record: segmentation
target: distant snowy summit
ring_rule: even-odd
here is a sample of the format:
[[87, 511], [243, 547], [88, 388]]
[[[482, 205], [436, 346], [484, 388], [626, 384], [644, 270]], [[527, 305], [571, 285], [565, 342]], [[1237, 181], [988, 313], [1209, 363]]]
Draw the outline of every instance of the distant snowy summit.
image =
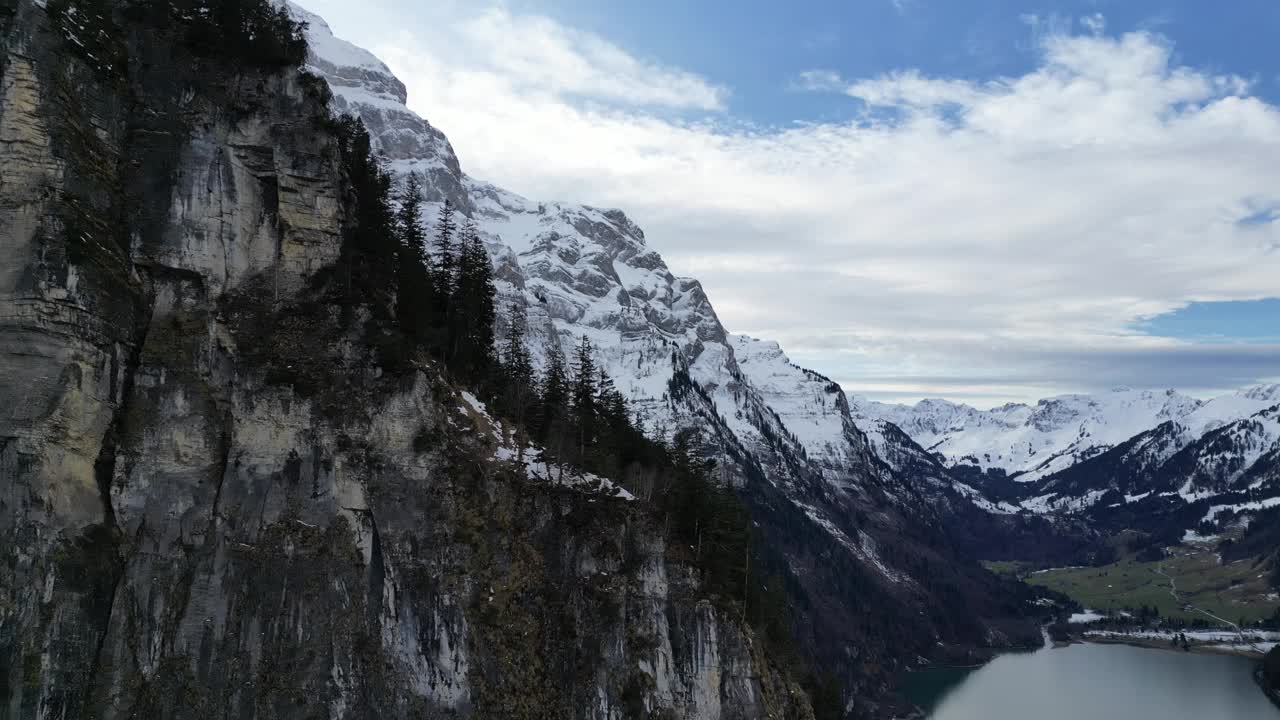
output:
[[1002, 470], [1023, 482], [1035, 482], [1095, 456], [1166, 423], [1173, 423], [1187, 444], [1210, 431], [1251, 416], [1280, 402], [1280, 385], [1261, 385], [1203, 401], [1173, 391], [1143, 391], [1121, 388], [1095, 395], [1066, 395], [1043, 399], [1034, 405], [1010, 404], [985, 411], [944, 400], [927, 399], [912, 406], [874, 402], [854, 395], [849, 400], [856, 424], [869, 431], [880, 421], [891, 422], [927, 450], [940, 456], [947, 466], [971, 466], [986, 470]]

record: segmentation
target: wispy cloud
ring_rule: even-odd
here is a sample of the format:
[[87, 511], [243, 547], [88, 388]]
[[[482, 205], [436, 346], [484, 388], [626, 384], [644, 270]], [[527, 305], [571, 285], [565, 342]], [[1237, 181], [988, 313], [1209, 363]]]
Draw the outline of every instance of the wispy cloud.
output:
[[[1169, 42], [1145, 33], [1073, 35], [1055, 19], [1035, 19], [1040, 61], [1025, 75], [980, 80], [925, 76], [913, 70], [857, 79], [818, 69], [794, 80], [799, 89], [847, 94], [871, 110], [854, 121], [765, 130], [658, 117], [647, 106], [713, 111], [724, 107], [726, 91], [705, 78], [632, 57], [602, 39], [507, 10], [461, 11], [448, 22], [390, 39], [376, 50], [409, 85], [411, 105], [449, 134], [467, 171], [530, 196], [627, 208], [677, 272], [699, 275], [729, 328], [780, 340], [794, 356], [846, 382], [852, 390], [886, 372], [922, 378], [981, 374], [992, 388], [1009, 388], [999, 377], [1026, 377], [1040, 389], [1074, 390], [1137, 383], [1154, 361], [1196, 370], [1199, 386], [1233, 385], [1278, 357], [1244, 363], [1131, 330], [1134, 322], [1203, 299], [1252, 299], [1276, 294], [1280, 265], [1280, 223], [1239, 223], [1251, 212], [1248, 198], [1272, 197], [1280, 183], [1280, 111], [1252, 94], [1244, 79], [1175, 65]], [[1148, 374], [1150, 383], [1190, 379], [1189, 372]]]
[[813, 92], [842, 92], [848, 87], [848, 83], [834, 70], [816, 69], [801, 72], [792, 84], [792, 89]]
[[1100, 13], [1095, 13], [1080, 18], [1080, 24], [1091, 33], [1095, 35], [1100, 35], [1105, 31], [1106, 25], [1105, 17]]

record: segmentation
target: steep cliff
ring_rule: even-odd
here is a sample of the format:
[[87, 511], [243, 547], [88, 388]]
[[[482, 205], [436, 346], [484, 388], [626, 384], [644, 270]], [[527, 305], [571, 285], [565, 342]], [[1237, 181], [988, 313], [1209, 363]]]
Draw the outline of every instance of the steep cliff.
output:
[[742, 627], [703, 592], [693, 571], [669, 558], [661, 526], [638, 502], [536, 482], [498, 456], [500, 430], [428, 360], [390, 368], [379, 361], [377, 313], [359, 303], [337, 304], [331, 292], [351, 209], [325, 85], [296, 69], [300, 39], [260, 2], [219, 3], [220, 12], [250, 12], [218, 26], [202, 2], [6, 1], [0, 5], [4, 47], [0, 112], [0, 398], [8, 409], [0, 418], [0, 706], [3, 717], [376, 718], [391, 717], [614, 718], [631, 717], [724, 718], [809, 717], [807, 702]]

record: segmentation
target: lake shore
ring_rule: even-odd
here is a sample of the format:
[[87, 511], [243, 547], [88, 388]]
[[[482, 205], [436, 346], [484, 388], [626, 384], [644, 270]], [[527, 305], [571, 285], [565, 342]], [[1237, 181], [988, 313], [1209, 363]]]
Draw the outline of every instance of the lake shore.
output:
[[1261, 660], [1264, 655], [1256, 651], [1244, 647], [1236, 648], [1224, 647], [1219, 644], [1192, 644], [1189, 650], [1185, 650], [1180, 646], [1173, 646], [1169, 642], [1156, 639], [1131, 636], [1117, 636], [1099, 637], [1083, 637], [1079, 642], [1090, 643], [1105, 645], [1125, 645], [1180, 653], [1184, 652], [1244, 657], [1252, 659]]
[[[1007, 654], [978, 671], [938, 669], [916, 673], [903, 690], [906, 701], [916, 704], [927, 720], [1025, 720], [1032, 717], [1053, 720], [1160, 718], [1164, 720], [1203, 720], [1207, 718], [1280, 718], [1269, 699], [1259, 696], [1254, 676], [1256, 659], [1211, 652], [1145, 652], [1152, 649], [1170, 650], [1150, 641], [1128, 643], [1110, 638], [1105, 642], [1078, 641], [1065, 648], [1020, 655]], [[921, 713], [900, 713], [898, 717], [921, 718]], [[1133, 693], [1135, 686], [1150, 690], [1145, 693]]]

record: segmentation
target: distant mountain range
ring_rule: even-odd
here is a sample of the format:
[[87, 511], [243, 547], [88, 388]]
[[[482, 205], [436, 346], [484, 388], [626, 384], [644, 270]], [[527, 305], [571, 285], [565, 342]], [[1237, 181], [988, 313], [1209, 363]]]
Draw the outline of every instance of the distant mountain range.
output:
[[947, 464], [1001, 470], [1023, 482], [1035, 481], [1082, 461], [1166, 422], [1176, 422], [1189, 436], [1199, 436], [1212, 429], [1243, 419], [1280, 402], [1280, 385], [1262, 385], [1203, 401], [1170, 390], [1157, 392], [1123, 388], [1096, 395], [1062, 395], [1041, 400], [1033, 406], [1017, 403], [982, 411], [967, 405], [929, 398], [911, 406], [874, 402], [851, 396], [851, 408], [860, 426], [883, 420], [895, 424], [926, 449], [942, 456]]
[[[1190, 532], [1211, 532], [1280, 503], [1280, 385], [1261, 385], [1203, 401], [1170, 390], [1161, 392], [1120, 389], [1097, 395], [1066, 395], [1042, 400], [1035, 405], [1011, 404], [985, 411], [941, 400], [926, 400], [911, 406], [879, 403], [852, 396], [849, 404], [856, 424], [874, 438], [892, 436], [887, 427], [899, 429], [955, 476], [980, 489], [1001, 510], [1088, 517], [1104, 528], [1140, 527], [1158, 532], [1167, 539]], [[879, 454], [890, 454], [881, 440]]]

